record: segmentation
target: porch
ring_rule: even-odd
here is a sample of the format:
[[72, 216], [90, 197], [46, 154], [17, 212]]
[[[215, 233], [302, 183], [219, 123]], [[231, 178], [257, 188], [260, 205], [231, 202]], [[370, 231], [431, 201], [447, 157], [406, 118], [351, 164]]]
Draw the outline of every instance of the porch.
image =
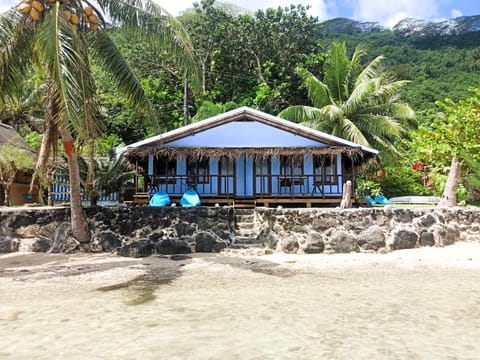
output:
[[294, 175], [256, 175], [252, 177], [241, 177], [230, 175], [203, 175], [141, 176], [136, 178], [137, 189], [143, 190], [134, 195], [138, 203], [147, 202], [149, 197], [157, 192], [167, 192], [174, 203], [179, 201], [184, 192], [193, 188], [200, 196], [203, 204], [210, 205], [216, 204], [238, 206], [244, 205], [263, 206], [267, 207], [281, 204], [311, 207], [316, 205], [339, 204], [342, 196], [343, 184], [349, 180], [353, 182], [353, 174], [329, 175], [308, 174]]

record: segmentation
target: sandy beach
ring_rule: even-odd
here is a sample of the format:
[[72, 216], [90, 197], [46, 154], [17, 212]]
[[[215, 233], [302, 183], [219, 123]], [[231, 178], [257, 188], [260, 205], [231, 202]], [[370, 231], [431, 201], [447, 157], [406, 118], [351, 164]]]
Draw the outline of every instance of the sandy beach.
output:
[[444, 248], [421, 248], [381, 254], [364, 253], [291, 255], [280, 253], [259, 256], [260, 250], [230, 251], [223, 253], [193, 254], [187, 258], [158, 256], [136, 259], [107, 254], [76, 254], [14, 253], [0, 255], [0, 326], [4, 334], [0, 340], [0, 359], [149, 359], [347, 359], [478, 359], [478, 339], [480, 335], [480, 243], [459, 242]]
[[301, 255], [276, 252], [268, 255], [253, 255], [262, 251], [231, 250], [217, 254], [198, 253], [187, 256], [174, 257], [153, 255], [145, 258], [126, 258], [111, 254], [76, 254], [14, 253], [0, 255], [0, 288], [2, 292], [18, 285], [36, 287], [53, 284], [66, 286], [81, 285], [88, 288], [123, 284], [139, 279], [143, 281], [162, 282], [172, 280], [186, 272], [215, 271], [220, 277], [222, 269], [227, 272], [238, 271], [250, 271], [283, 276], [295, 274], [331, 271], [335, 272], [354, 271], [388, 272], [397, 270], [448, 269], [480, 271], [480, 243], [459, 242], [447, 247], [426, 247], [395, 251], [386, 254], [368, 253], [333, 254], [313, 254]]

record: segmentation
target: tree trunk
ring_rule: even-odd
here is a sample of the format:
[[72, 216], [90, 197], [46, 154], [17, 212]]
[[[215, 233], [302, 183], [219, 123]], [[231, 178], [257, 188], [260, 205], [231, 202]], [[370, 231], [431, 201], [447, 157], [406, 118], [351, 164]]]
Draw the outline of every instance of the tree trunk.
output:
[[450, 171], [447, 180], [446, 185], [441, 199], [437, 207], [451, 207], [456, 206], [457, 202], [456, 193], [460, 177], [462, 163], [455, 157], [453, 157], [451, 163]]
[[[55, 122], [55, 117], [59, 110], [56, 101], [55, 89], [52, 81], [49, 81], [47, 89], [47, 104], [44, 118], [43, 135], [35, 169], [30, 185], [30, 192], [32, 192], [36, 179], [40, 179], [46, 176], [48, 165], [49, 167], [50, 156], [52, 148], [56, 150], [56, 145], [58, 137], [58, 133], [57, 126]], [[40, 180], [38, 197], [38, 201], [40, 204], [44, 204], [41, 190], [42, 186], [41, 185], [42, 180]]]
[[71, 220], [72, 235], [81, 243], [88, 243], [90, 240], [90, 234], [82, 207], [80, 174], [79, 169], [78, 156], [75, 151], [73, 139], [68, 129], [61, 129], [60, 132], [68, 162], [70, 187], [70, 198]]
[[352, 206], [352, 184], [350, 180], [343, 184], [343, 190], [342, 199], [340, 204], [340, 208], [351, 208]]

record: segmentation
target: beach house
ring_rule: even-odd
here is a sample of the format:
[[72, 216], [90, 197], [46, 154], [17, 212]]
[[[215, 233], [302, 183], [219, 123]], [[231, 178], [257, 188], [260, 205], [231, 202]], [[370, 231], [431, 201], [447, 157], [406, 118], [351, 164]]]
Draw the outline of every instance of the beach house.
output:
[[146, 197], [158, 191], [167, 192], [173, 200], [180, 197], [186, 190], [193, 189], [200, 195], [203, 204], [225, 204], [251, 206], [259, 205], [268, 206], [281, 204], [311, 207], [320, 204], [338, 204], [342, 196], [342, 187], [345, 182], [354, 180], [356, 168], [364, 162], [376, 156], [378, 151], [247, 107], [243, 107], [122, 147], [117, 152], [126, 155], [136, 166], [140, 175], [136, 180], [137, 197]]

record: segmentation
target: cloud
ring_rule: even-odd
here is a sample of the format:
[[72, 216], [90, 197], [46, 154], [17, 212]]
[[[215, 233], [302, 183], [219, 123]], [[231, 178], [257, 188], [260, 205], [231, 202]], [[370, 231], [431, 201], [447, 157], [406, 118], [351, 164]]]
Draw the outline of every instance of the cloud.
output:
[[[219, 1], [223, 1], [228, 2], [249, 10], [254, 11], [261, 9], [283, 7], [288, 7], [292, 4], [301, 4], [305, 6], [309, 5], [311, 7], [309, 11], [310, 15], [319, 17], [320, 20], [324, 20], [328, 18], [327, 6], [324, 0], [247, 0], [216, 0]], [[160, 5], [173, 15], [178, 15], [187, 8], [192, 8], [194, 0], [179, 0], [167, 2], [160, 0], [154, 0]]]
[[350, 0], [353, 8], [353, 18], [362, 21], [374, 21], [379, 22], [391, 27], [397, 23], [401, 19], [409, 17], [413, 18], [430, 19], [436, 18], [438, 15], [437, 1], [433, 0], [398, 0], [394, 1], [376, 0]]
[[451, 18], [455, 18], [463, 16], [463, 14], [460, 10], [456, 9], [452, 9], [451, 12]]

